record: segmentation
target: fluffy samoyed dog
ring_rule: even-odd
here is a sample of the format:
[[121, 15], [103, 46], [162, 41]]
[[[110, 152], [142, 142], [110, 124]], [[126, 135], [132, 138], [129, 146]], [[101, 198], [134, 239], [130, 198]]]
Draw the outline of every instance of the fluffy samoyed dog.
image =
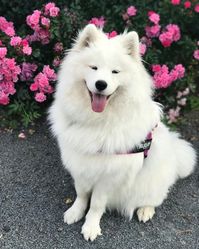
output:
[[101, 235], [100, 220], [106, 209], [115, 209], [131, 219], [136, 209], [139, 221], [145, 222], [151, 219], [155, 213], [155, 207], [159, 206], [167, 196], [169, 188], [175, 183], [177, 179], [186, 177], [193, 171], [196, 159], [195, 151], [189, 143], [179, 138], [178, 134], [169, 131], [161, 121], [161, 106], [152, 100], [153, 84], [151, 78], [144, 68], [139, 51], [139, 39], [136, 32], [125, 33], [110, 39], [93, 25], [89, 24], [80, 33], [75, 43], [64, 59], [59, 73], [58, 82], [54, 101], [49, 112], [49, 116], [53, 133], [57, 138], [63, 163], [73, 178], [77, 196], [75, 202], [64, 214], [64, 222], [71, 224], [78, 221], [84, 217], [89, 202], [90, 204], [82, 229], [82, 233], [85, 239], [93, 241], [97, 236]]

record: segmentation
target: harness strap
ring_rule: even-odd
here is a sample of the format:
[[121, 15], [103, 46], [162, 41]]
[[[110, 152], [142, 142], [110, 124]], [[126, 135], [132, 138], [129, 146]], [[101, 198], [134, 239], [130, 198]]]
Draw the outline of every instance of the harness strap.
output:
[[135, 147], [130, 151], [126, 153], [122, 153], [125, 154], [131, 154], [143, 152], [144, 154], [144, 158], [147, 158], [148, 154], [149, 151], [151, 146], [153, 137], [152, 138], [152, 133], [154, 130], [158, 125], [156, 125], [152, 130], [152, 131], [148, 133], [146, 139], [140, 143], [140, 144]]

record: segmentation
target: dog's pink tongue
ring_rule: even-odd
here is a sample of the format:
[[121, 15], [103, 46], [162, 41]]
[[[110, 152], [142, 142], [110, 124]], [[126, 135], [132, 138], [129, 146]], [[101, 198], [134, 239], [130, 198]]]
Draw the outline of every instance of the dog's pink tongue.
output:
[[95, 112], [103, 112], [103, 111], [105, 108], [107, 100], [107, 96], [99, 94], [93, 93], [92, 94], [92, 102], [91, 100], [92, 110]]

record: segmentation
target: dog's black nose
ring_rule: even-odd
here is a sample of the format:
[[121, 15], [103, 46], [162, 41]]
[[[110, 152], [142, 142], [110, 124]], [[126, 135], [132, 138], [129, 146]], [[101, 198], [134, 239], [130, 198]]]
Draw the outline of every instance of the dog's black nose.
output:
[[95, 84], [96, 88], [98, 91], [102, 91], [107, 88], [107, 83], [106, 82], [102, 80], [98, 80]]

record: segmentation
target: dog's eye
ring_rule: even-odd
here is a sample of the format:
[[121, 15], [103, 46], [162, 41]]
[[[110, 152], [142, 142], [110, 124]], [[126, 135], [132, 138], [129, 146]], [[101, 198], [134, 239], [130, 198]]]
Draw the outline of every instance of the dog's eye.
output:
[[121, 71], [117, 70], [113, 70], [112, 72], [113, 74], [117, 74]]
[[99, 69], [95, 66], [90, 66], [91, 69], [95, 70]]

